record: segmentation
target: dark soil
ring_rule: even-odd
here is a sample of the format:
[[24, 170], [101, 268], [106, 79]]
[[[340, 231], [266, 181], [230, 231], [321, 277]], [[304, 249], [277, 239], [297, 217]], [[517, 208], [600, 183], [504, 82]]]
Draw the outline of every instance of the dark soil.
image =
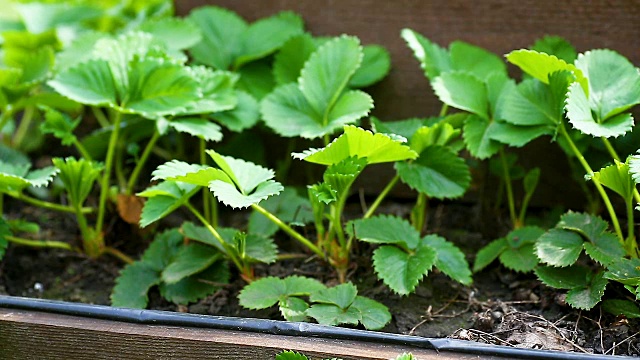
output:
[[[541, 285], [534, 276], [514, 273], [495, 265], [474, 276], [473, 287], [465, 287], [436, 272], [429, 274], [418, 287], [415, 294], [403, 297], [393, 294], [373, 273], [370, 260], [371, 248], [365, 243], [356, 248], [350, 279], [358, 286], [361, 294], [375, 299], [387, 305], [393, 315], [393, 320], [382, 331], [430, 337], [448, 337], [494, 344], [526, 348], [584, 352], [597, 354], [640, 355], [640, 323], [636, 320], [630, 320], [601, 313], [599, 308], [588, 312], [575, 311], [563, 302], [564, 294]], [[22, 247], [10, 246], [0, 266], [0, 294], [109, 305], [109, 295], [122, 264], [116, 260], [107, 256], [94, 260], [61, 250], [38, 250]], [[470, 206], [448, 204], [432, 208], [427, 231], [436, 233], [457, 244], [468, 256], [469, 263], [473, 262], [473, 254], [489, 240], [483, 233], [500, 232], [505, 225], [495, 222], [491, 224], [477, 216], [478, 211]], [[228, 316], [281, 319], [276, 308], [259, 311], [246, 310], [238, 305], [237, 295], [244, 284], [237, 275], [232, 283], [197, 303], [182, 308], [166, 302], [153, 289], [150, 294], [150, 308], [156, 309]], [[336, 284], [337, 280], [332, 270], [319, 260], [284, 260], [268, 267], [259, 266], [256, 270], [258, 276], [284, 276], [294, 274], [314, 277], [330, 285]], [[43, 224], [42, 234], [53, 236], [74, 228], [73, 218], [58, 215], [52, 216], [34, 210], [29, 214]], [[126, 235], [136, 231], [128, 225], [116, 223], [110, 225], [112, 231], [120, 233], [119, 242], [120, 248], [137, 257], [147, 244], [128, 244]], [[384, 212], [406, 216], [410, 206], [395, 203], [384, 208]], [[620, 291], [611, 285], [606, 293]], [[282, 248], [290, 247], [288, 243], [282, 243]]]

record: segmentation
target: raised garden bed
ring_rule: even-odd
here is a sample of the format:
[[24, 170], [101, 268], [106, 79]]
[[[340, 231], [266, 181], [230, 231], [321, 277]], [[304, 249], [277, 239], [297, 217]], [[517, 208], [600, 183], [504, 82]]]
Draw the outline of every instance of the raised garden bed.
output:
[[[265, 7], [238, 6], [248, 19], [222, 7], [178, 8], [186, 18], [172, 17], [172, 3], [160, 0], [143, 4], [9, 4], [0, 24], [3, 59], [0, 65], [0, 191], [2, 210], [0, 221], [0, 293], [193, 313], [290, 320], [294, 323], [217, 319], [227, 324], [213, 331], [226, 341], [199, 341], [190, 321], [207, 317], [189, 316], [155, 326], [145, 323], [149, 318], [174, 319], [168, 313], [121, 310], [111, 319], [106, 308], [6, 298], [0, 329], [17, 341], [26, 332], [61, 331], [62, 337], [86, 332], [118, 342], [130, 335], [158, 342], [170, 328], [180, 334], [174, 342], [193, 341], [198, 349], [224, 349], [231, 354], [262, 337], [270, 340], [250, 357], [272, 356], [277, 347], [297, 349], [328, 342], [330, 348], [309, 355], [364, 357], [373, 350], [336, 351], [345, 341], [369, 343], [384, 359], [393, 356], [375, 341], [387, 339], [392, 353], [414, 345], [415, 355], [432, 356], [434, 350], [468, 352], [484, 356], [580, 356], [460, 343], [460, 339], [507, 346], [607, 354], [638, 354], [639, 338], [640, 254], [635, 237], [634, 206], [639, 200], [640, 164], [632, 111], [640, 101], [640, 74], [632, 58], [611, 50], [578, 50], [564, 38], [548, 36], [506, 50], [489, 41], [492, 52], [465, 41], [435, 41], [403, 20], [417, 9], [416, 3], [388, 16], [404, 28], [393, 36], [407, 53], [398, 71], [406, 76], [409, 63], [423, 86], [430, 84], [440, 109], [422, 108], [420, 118], [400, 120], [389, 115], [400, 90], [385, 79], [401, 46], [391, 45], [391, 53], [368, 38], [331, 32], [291, 11], [261, 15]], [[530, 153], [542, 142], [549, 141], [555, 166], [551, 172]], [[229, 333], [230, 327], [246, 322], [270, 327], [268, 335]], [[298, 321], [415, 335], [411, 337], [302, 324]], [[314, 4], [291, 8], [305, 14], [321, 11]], [[292, 336], [325, 336], [342, 342], [306, 340]], [[19, 340], [11, 352], [25, 348]], [[53, 346], [42, 351], [65, 351]], [[106, 323], [125, 319], [129, 324]]]

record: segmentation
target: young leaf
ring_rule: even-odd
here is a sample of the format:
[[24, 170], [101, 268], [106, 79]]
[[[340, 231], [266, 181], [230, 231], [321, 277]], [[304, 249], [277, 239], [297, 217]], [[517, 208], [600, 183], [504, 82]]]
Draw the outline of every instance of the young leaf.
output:
[[305, 301], [299, 298], [295, 297], [287, 297], [286, 299], [279, 301], [279, 309], [283, 317], [288, 321], [298, 321], [296, 322], [308, 321], [308, 316], [307, 318], [306, 312], [309, 308], [309, 304]]
[[358, 295], [350, 307], [360, 312], [360, 321], [367, 330], [375, 330], [383, 328], [388, 323], [391, 321], [391, 315], [387, 307], [377, 301]]
[[551, 287], [559, 289], [571, 289], [579, 287], [583, 287], [587, 285], [590, 272], [587, 268], [575, 265], [573, 266], [564, 268], [560, 268], [545, 266], [540, 266], [535, 269], [535, 273], [543, 283]]
[[211, 266], [203, 271], [183, 279], [176, 283], [172, 284], [161, 283], [159, 287], [161, 295], [170, 302], [178, 304], [186, 304], [197, 301], [217, 291], [221, 287], [217, 284], [225, 284], [229, 282], [230, 274], [226, 261], [217, 261]]
[[79, 118], [74, 121], [68, 117], [70, 116], [48, 107], [44, 109], [45, 121], [41, 124], [40, 129], [44, 134], [51, 134], [60, 139], [62, 144], [68, 146], [73, 144], [77, 139], [73, 132], [80, 122], [82, 118]]
[[386, 76], [390, 69], [391, 65], [391, 61], [390, 56], [387, 50], [381, 46], [377, 45], [368, 45], [363, 47], [363, 57], [361, 65], [353, 75], [348, 85], [353, 88], [361, 88], [369, 86], [381, 80]]
[[410, 253], [408, 253], [397, 247], [388, 245], [382, 246], [375, 250], [373, 256], [374, 264], [374, 268], [379, 277], [395, 292], [401, 295], [406, 295], [412, 292], [423, 277], [431, 270], [437, 259], [437, 254], [435, 250], [426, 244], [422, 244]]
[[428, 78], [432, 80], [439, 76], [442, 73], [451, 70], [452, 66], [448, 51], [445, 49], [432, 42], [420, 34], [410, 29], [403, 29], [401, 33], [402, 38], [407, 42], [407, 44], [412, 50], [416, 58], [420, 63], [421, 67]]
[[154, 286], [160, 283], [161, 281], [158, 271], [149, 267], [146, 263], [139, 261], [124, 267], [116, 281], [116, 284], [113, 289], [111, 295], [111, 305], [117, 307], [139, 308], [143, 309], [147, 307], [148, 303], [148, 291]]
[[471, 178], [469, 168], [463, 159], [457, 156], [454, 152], [443, 146], [428, 146], [421, 152], [419, 157], [416, 161], [410, 162], [402, 162], [396, 163], [395, 167], [403, 182], [412, 188], [431, 197], [440, 199], [457, 197], [462, 196], [470, 184]]
[[508, 249], [508, 246], [506, 238], [501, 238], [491, 242], [482, 248], [477, 252], [476, 257], [473, 268], [473, 272], [477, 272], [483, 269], [499, 257], [501, 253]]
[[162, 273], [162, 281], [168, 284], [172, 284], [176, 283], [184, 278], [200, 272], [207, 268], [220, 259], [220, 254], [215, 248], [197, 243], [193, 243], [181, 248], [171, 263], [166, 267]]
[[16, 165], [4, 162], [0, 160], [0, 192], [9, 191], [21, 191], [29, 186], [38, 187], [47, 186], [59, 172], [59, 169], [53, 166], [43, 168], [31, 171], [29, 172], [30, 164]]
[[630, 172], [629, 163], [622, 163], [619, 161], [614, 159], [614, 164], [608, 166], [601, 169], [593, 174], [593, 178], [599, 181], [603, 185], [607, 187], [623, 197], [624, 201], [632, 201], [633, 196], [633, 192], [635, 189], [635, 183]]
[[276, 355], [275, 360], [308, 360], [308, 359], [305, 355], [292, 351], [284, 351]]
[[344, 126], [344, 133], [323, 149], [314, 149], [308, 150], [302, 153], [293, 153], [294, 158], [314, 163], [325, 165], [331, 165], [336, 164], [350, 157], [366, 158], [368, 164], [398, 161], [417, 158], [417, 153], [398, 141], [393, 140], [388, 136], [381, 134], [373, 134], [372, 132], [350, 125]]
[[428, 235], [423, 238], [422, 242], [435, 250], [437, 257], [435, 263], [435, 267], [454, 280], [466, 285], [470, 285], [472, 283], [471, 272], [463, 252], [453, 244], [443, 238], [436, 235]]
[[493, 132], [492, 128], [497, 124], [495, 122], [491, 122], [476, 115], [471, 115], [465, 120], [463, 133], [464, 141], [468, 149], [474, 157], [481, 159], [486, 159], [492, 156], [498, 152], [502, 145], [491, 137], [493, 137]]
[[200, 118], [194, 118], [189, 117], [185, 118], [180, 118], [168, 122], [169, 126], [179, 132], [185, 133], [209, 141], [218, 141], [222, 140], [222, 134], [220, 126], [208, 120]]
[[261, 108], [263, 117], [267, 125], [284, 137], [301, 136], [307, 138], [314, 138], [329, 134], [346, 124], [352, 123], [366, 115], [373, 106], [373, 102], [369, 95], [359, 91], [345, 91], [351, 77], [360, 65], [362, 54], [357, 38], [342, 36], [326, 43], [315, 51], [306, 62], [297, 84], [286, 84], [277, 88], [263, 100]]
[[[381, 133], [389, 136], [393, 134], [400, 136], [405, 139], [412, 139], [418, 130], [425, 126], [425, 124], [429, 119], [412, 118], [398, 121], [382, 121], [374, 116], [370, 117], [372, 131], [375, 133]], [[411, 147], [415, 150], [420, 150], [420, 147]]]
[[199, 28], [195, 24], [188, 20], [179, 18], [152, 18], [147, 20], [141, 24], [138, 29], [142, 31], [150, 34], [164, 43], [168, 49], [175, 50], [181, 50], [189, 48], [200, 42], [202, 38]]
[[560, 71], [568, 71], [574, 76], [581, 87], [586, 91], [588, 90], [588, 81], [577, 67], [560, 59], [553, 55], [532, 50], [521, 49], [513, 51], [506, 55], [506, 59], [513, 64], [517, 66], [523, 71], [538, 80], [546, 84], [549, 83], [550, 74]]
[[607, 312], [616, 316], [620, 315], [624, 315], [626, 318], [631, 319], [640, 318], [640, 309], [636, 303], [628, 300], [612, 299], [603, 300], [601, 304], [603, 311]]
[[152, 223], [165, 217], [188, 201], [190, 197], [194, 195], [199, 189], [197, 186], [180, 182], [166, 181], [153, 186], [142, 192], [136, 195], [149, 198], [144, 205], [141, 215], [140, 226], [145, 227]]
[[584, 134], [596, 137], [617, 137], [625, 134], [631, 130], [634, 124], [631, 114], [619, 114], [606, 119], [595, 119], [593, 110], [590, 106], [591, 101], [578, 83], [574, 83], [569, 86], [569, 91], [566, 106], [567, 116], [573, 127]]
[[594, 307], [601, 299], [604, 294], [605, 289], [608, 282], [603, 276], [602, 272], [597, 274], [593, 275], [588, 285], [571, 289], [567, 294], [566, 299], [567, 303], [573, 307], [579, 309], [588, 310]]
[[558, 267], [563, 267], [571, 265], [575, 263], [582, 251], [584, 241], [577, 233], [559, 229], [551, 229], [540, 237], [536, 243], [536, 252], [541, 261], [550, 265]]
[[569, 64], [573, 63], [577, 57], [577, 53], [574, 47], [566, 40], [558, 36], [553, 36], [545, 35], [543, 38], [539, 39], [532, 45], [531, 49], [536, 51], [546, 53], [550, 55], [553, 55]]
[[407, 249], [416, 249], [420, 241], [420, 235], [416, 229], [407, 221], [394, 216], [389, 216], [381, 215], [365, 219], [361, 219], [351, 222], [346, 228], [347, 232], [362, 241], [378, 244], [397, 244], [401, 245]]
[[197, 164], [190, 164], [177, 160], [173, 160], [158, 166], [157, 169], [152, 172], [152, 181], [159, 180], [177, 181], [192, 184], [198, 186], [208, 186], [211, 181], [218, 180], [229, 182], [231, 182], [230, 177], [220, 170]]
[[95, 182], [98, 178], [103, 170], [103, 166], [84, 159], [77, 160], [70, 157], [65, 159], [55, 158], [51, 162], [60, 170], [59, 177], [63, 184], [68, 194], [70, 203], [80, 208], [91, 191]]
[[458, 71], [444, 73], [434, 79], [432, 85], [435, 93], [442, 102], [452, 107], [473, 113], [484, 119], [489, 119], [487, 90], [483, 82], [473, 75], [463, 72]]

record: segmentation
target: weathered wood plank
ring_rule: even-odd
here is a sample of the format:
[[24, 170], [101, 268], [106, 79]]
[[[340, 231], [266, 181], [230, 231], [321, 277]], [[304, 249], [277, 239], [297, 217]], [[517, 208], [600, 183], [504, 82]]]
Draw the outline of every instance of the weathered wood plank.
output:
[[[225, 359], [230, 360], [273, 359], [276, 354], [284, 349], [301, 351], [315, 359], [322, 359], [335, 356], [345, 359], [388, 359], [408, 350], [422, 360], [480, 359], [474, 355], [441, 353], [431, 350], [375, 343], [273, 335], [222, 330], [153, 325], [144, 325], [30, 311], [0, 308], [0, 359], [76, 359], [80, 360], [117, 359]], [[483, 357], [483, 359], [498, 359], [491, 357]]]

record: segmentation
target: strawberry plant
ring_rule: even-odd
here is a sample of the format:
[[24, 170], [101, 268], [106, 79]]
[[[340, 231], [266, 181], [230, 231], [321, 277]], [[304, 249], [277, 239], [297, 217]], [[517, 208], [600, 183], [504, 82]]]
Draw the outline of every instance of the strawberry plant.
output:
[[[276, 355], [275, 360], [308, 360], [308, 357], [303, 354], [297, 352], [291, 351], [284, 351]], [[410, 353], [404, 353], [399, 355], [395, 358], [389, 360], [415, 360], [416, 358]], [[326, 359], [327, 360], [341, 360], [336, 358]]]

